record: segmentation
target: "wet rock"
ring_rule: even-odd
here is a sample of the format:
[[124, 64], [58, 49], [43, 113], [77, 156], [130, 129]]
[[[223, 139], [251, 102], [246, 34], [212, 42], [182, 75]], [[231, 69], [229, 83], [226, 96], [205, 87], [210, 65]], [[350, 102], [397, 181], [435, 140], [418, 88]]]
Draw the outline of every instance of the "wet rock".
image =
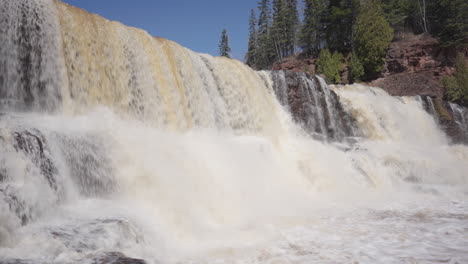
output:
[[278, 70], [282, 70], [296, 72], [305, 72], [311, 74], [315, 74], [316, 70], [316, 64], [315, 66], [316, 59], [313, 58], [301, 59], [297, 57], [289, 57], [273, 64], [272, 69], [273, 70], [277, 71]]
[[[121, 253], [117, 252], [107, 252], [109, 253], [104, 253], [98, 256], [90, 256], [76, 263], [104, 264], [146, 264], [145, 260], [132, 258], [128, 257]], [[58, 264], [58, 262], [50, 261], [49, 262], [45, 261], [29, 260], [19, 259], [1, 260], [0, 258], [0, 264]]]
[[32, 214], [31, 209], [29, 206], [27, 206], [26, 202], [21, 199], [14, 190], [8, 186], [4, 187], [0, 187], [0, 199], [7, 203], [8, 205], [8, 209], [16, 215], [20, 221], [23, 226], [27, 224], [32, 218]]
[[424, 107], [427, 112], [434, 116], [436, 120], [441, 128], [447, 135], [451, 140], [453, 144], [461, 143], [468, 144], [468, 109], [462, 106], [452, 103], [443, 100], [435, 97], [427, 96], [420, 96]]
[[452, 48], [445, 48], [440, 46], [438, 40], [426, 34], [418, 35], [407, 34], [399, 37], [396, 41], [392, 42], [387, 53], [385, 61], [384, 69], [380, 78], [369, 83], [369, 85], [383, 88], [390, 94], [394, 96], [406, 96], [427, 95], [441, 99], [444, 97], [445, 91], [441, 83], [441, 79], [445, 76], [453, 74], [454, 70], [453, 65], [457, 52], [464, 52], [468, 57], [468, 50], [456, 50]]
[[0, 182], [2, 182], [6, 180], [7, 178], [7, 174], [5, 169], [4, 168], [0, 168]]
[[90, 263], [95, 264], [146, 264], [146, 261], [145, 261], [141, 259], [130, 258], [121, 253], [117, 252], [111, 252], [103, 254], [95, 259]]
[[322, 81], [318, 77], [303, 73], [299, 73], [288, 71], [279, 71], [277, 72], [272, 72], [274, 89], [280, 102], [289, 110], [295, 122], [299, 124], [308, 132], [318, 139], [336, 141], [342, 141], [347, 138], [356, 136], [358, 134], [354, 119], [344, 109], [339, 100], [339, 97]]
[[8, 208], [9, 212], [3, 212], [6, 214], [11, 213], [18, 219], [18, 223], [24, 226], [33, 220], [38, 214], [35, 199], [29, 199], [25, 192], [26, 189], [19, 185], [11, 184], [16, 181], [15, 177], [25, 177], [26, 174], [29, 177], [43, 177], [53, 192], [58, 193], [58, 187], [56, 178], [58, 173], [56, 168], [52, 160], [49, 156], [49, 151], [45, 137], [38, 130], [32, 129], [26, 130], [13, 128], [9, 135], [4, 136], [0, 136], [0, 143], [7, 156], [15, 156], [20, 159], [26, 158], [32, 163], [24, 167], [23, 175], [8, 175], [13, 172], [8, 170], [4, 159], [0, 159], [0, 201], [5, 204], [5, 208]]
[[0, 264], [49, 264], [47, 263], [42, 262], [27, 260], [15, 259], [12, 259], [8, 260], [0, 260]]
[[381, 87], [391, 95], [394, 96], [408, 96], [427, 95], [432, 97], [443, 98], [444, 94], [444, 90], [439, 81], [434, 78], [434, 72], [425, 72], [409, 73], [403, 72], [389, 75], [378, 79], [368, 84], [374, 87]]
[[107, 218], [103, 219], [96, 219], [89, 221], [78, 222], [60, 226], [55, 226], [45, 229], [43, 235], [49, 237], [50, 241], [54, 241], [54, 243], [60, 244], [70, 252], [76, 252], [85, 255], [92, 255], [91, 257], [87, 257], [87, 259], [95, 258], [94, 252], [100, 251], [106, 249], [117, 250], [121, 248], [126, 248], [140, 243], [145, 240], [143, 236], [139, 231], [131, 222], [126, 219], [114, 218]]
[[50, 157], [47, 156], [46, 152], [48, 150], [44, 136], [37, 130], [24, 130], [26, 131], [13, 132], [14, 143], [14, 147], [16, 151], [20, 151], [29, 156], [36, 165], [41, 169], [42, 175], [46, 178], [49, 183], [50, 187], [57, 191], [58, 188], [56, 180], [57, 169], [53, 163]]

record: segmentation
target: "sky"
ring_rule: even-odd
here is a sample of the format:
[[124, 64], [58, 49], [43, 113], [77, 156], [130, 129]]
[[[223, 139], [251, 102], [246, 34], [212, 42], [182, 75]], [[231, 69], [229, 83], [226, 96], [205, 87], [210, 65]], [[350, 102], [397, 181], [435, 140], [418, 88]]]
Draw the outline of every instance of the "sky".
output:
[[206, 53], [218, 56], [218, 44], [223, 28], [227, 28], [233, 58], [242, 60], [247, 49], [248, 35], [248, 21], [250, 14], [250, 9], [257, 7], [257, 0], [62, 0], [62, 1], [100, 15], [111, 20], [115, 20], [127, 25], [143, 29], [152, 35], [169, 39], [197, 52]]

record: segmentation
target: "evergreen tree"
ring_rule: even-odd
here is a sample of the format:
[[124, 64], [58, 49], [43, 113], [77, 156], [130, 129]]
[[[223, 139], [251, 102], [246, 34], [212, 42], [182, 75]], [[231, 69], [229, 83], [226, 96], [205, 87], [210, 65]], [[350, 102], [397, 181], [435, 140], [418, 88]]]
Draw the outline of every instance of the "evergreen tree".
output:
[[284, 57], [286, 57], [294, 54], [296, 49], [297, 44], [297, 33], [299, 22], [299, 18], [297, 10], [297, 0], [273, 0], [273, 19], [270, 38], [273, 42], [275, 48], [276, 54], [276, 59], [280, 60]]
[[468, 46], [468, 0], [433, 0], [429, 2], [428, 9], [428, 17], [430, 24], [430, 32], [441, 40], [443, 46]]
[[341, 73], [343, 70], [343, 65], [341, 62], [343, 58], [342, 54], [335, 51], [332, 55], [328, 49], [322, 49], [320, 53], [319, 57], [317, 61], [317, 72], [321, 74], [325, 75], [325, 78], [328, 83], [339, 83], [341, 80]]
[[257, 20], [255, 14], [255, 12], [252, 8], [249, 23], [249, 33], [248, 50], [246, 56], [246, 63], [253, 68], [257, 68], [256, 63], [256, 57], [258, 44], [257, 43]]
[[280, 60], [284, 57], [287, 56], [286, 47], [288, 40], [287, 41], [286, 28], [287, 24], [286, 11], [284, 0], [273, 0], [272, 26], [270, 33], [270, 37], [273, 43], [275, 50], [276, 58]]
[[323, 29], [322, 19], [325, 9], [325, 5], [323, 0], [304, 0], [305, 9], [304, 10], [304, 20], [303, 25], [301, 30], [301, 34], [300, 41], [302, 49], [307, 55], [316, 55], [320, 49], [322, 40], [323, 33], [322, 29]]
[[226, 29], [223, 29], [219, 45], [219, 52], [220, 56], [224, 56], [225, 57], [230, 58], [230, 55], [231, 49], [229, 45], [229, 40], [228, 36], [227, 31]]
[[427, 5], [426, 0], [417, 0], [420, 12], [421, 21], [422, 23], [423, 29], [425, 33], [429, 32], [428, 26], [427, 15]]
[[297, 7], [297, 0], [285, 0], [285, 16], [286, 24], [285, 22], [286, 32], [286, 38], [287, 56], [294, 55], [296, 50], [298, 39], [298, 32], [300, 24], [298, 12]]
[[382, 3], [385, 16], [390, 25], [394, 28], [395, 31], [404, 31], [409, 25], [408, 20], [411, 16], [412, 12], [414, 11], [410, 2], [410, 0], [383, 0]]
[[365, 77], [370, 78], [376, 77], [381, 72], [387, 50], [393, 38], [393, 30], [385, 19], [380, 0], [363, 0], [359, 9], [359, 13], [357, 17], [354, 30], [355, 32], [354, 45], [356, 54], [364, 67]]
[[464, 55], [460, 53], [456, 56], [455, 68], [456, 70], [453, 76], [443, 78], [442, 83], [446, 89], [449, 100], [457, 102], [463, 104], [468, 104], [468, 64]]
[[354, 19], [355, 9], [357, 5], [357, 2], [353, 0], [330, 0], [325, 19], [326, 25], [326, 35], [327, 45], [330, 49], [335, 50], [342, 52], [347, 52], [351, 50], [353, 36], [352, 34], [352, 30]]
[[258, 46], [255, 61], [258, 69], [266, 69], [270, 66], [273, 61], [275, 56], [274, 47], [270, 34], [271, 22], [271, 15], [270, 0], [261, 0], [258, 4], [259, 13], [258, 26], [258, 36], [257, 34]]
[[349, 59], [348, 58], [349, 78], [349, 82], [352, 83], [356, 82], [357, 81], [361, 81], [361, 79], [364, 75], [365, 74], [363, 66], [358, 57], [353, 53], [351, 53]]

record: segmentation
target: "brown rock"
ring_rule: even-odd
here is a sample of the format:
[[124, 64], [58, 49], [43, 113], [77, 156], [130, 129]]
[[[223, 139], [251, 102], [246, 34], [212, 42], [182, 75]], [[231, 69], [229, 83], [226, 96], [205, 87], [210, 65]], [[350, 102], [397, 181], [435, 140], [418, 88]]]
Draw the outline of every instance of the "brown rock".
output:
[[299, 59], [298, 57], [294, 56], [286, 58], [279, 62], [274, 63], [272, 67], [272, 70], [282, 70], [296, 72], [306, 72], [311, 74], [315, 74], [315, 63], [316, 59], [311, 58], [305, 59]]
[[385, 66], [381, 78], [370, 82], [369, 85], [381, 87], [392, 95], [401, 96], [427, 95], [433, 97], [440, 98], [444, 97], [445, 91], [441, 83], [441, 79], [445, 76], [450, 75], [454, 72], [453, 63], [457, 51], [453, 49], [445, 48], [440, 47], [438, 40], [426, 34], [418, 35], [406, 34], [399, 36], [399, 39], [391, 44], [386, 57]]

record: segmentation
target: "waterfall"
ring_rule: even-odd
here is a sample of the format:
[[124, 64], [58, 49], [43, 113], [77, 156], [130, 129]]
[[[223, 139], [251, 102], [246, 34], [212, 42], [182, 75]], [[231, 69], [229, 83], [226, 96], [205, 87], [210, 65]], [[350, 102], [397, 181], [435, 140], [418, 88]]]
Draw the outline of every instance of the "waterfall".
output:
[[417, 98], [421, 103], [426, 111], [436, 120], [438, 124], [447, 134], [450, 138], [453, 143], [461, 143], [468, 144], [468, 125], [467, 121], [468, 113], [468, 109], [456, 104], [443, 101], [439, 99], [432, 98], [427, 96], [418, 96]]
[[331, 90], [323, 79], [317, 76], [311, 77], [304, 73], [282, 72], [270, 72], [273, 83], [273, 87], [277, 97], [280, 102], [293, 117], [297, 123], [301, 124], [306, 131], [313, 134], [315, 138], [325, 140], [342, 141], [359, 135], [359, 131], [355, 124], [353, 117], [346, 112], [342, 107], [336, 94]]
[[2, 17], [7, 17], [0, 26], [9, 31], [4, 34], [1, 51], [3, 61], [1, 71], [6, 80], [1, 89], [3, 106], [19, 110], [23, 108], [44, 111], [77, 114], [99, 105], [108, 107], [121, 114], [147, 121], [157, 126], [181, 130], [200, 126], [224, 129], [262, 130], [275, 125], [269, 114], [275, 107], [274, 95], [269, 94], [261, 77], [238, 61], [195, 53], [171, 41], [153, 37], [141, 30], [127, 27], [117, 22], [108, 21], [101, 17], [57, 1], [54, 8], [52, 1], [9, 1], [2, 5]]
[[462, 107], [426, 97], [393, 97], [380, 89], [362, 85], [328, 86], [322, 78], [308, 74], [277, 71], [254, 71], [240, 61], [196, 53], [175, 43], [55, 0], [0, 0], [0, 263], [298, 263], [467, 262], [466, 246], [468, 177], [468, 148], [460, 136], [467, 133], [467, 111]]

